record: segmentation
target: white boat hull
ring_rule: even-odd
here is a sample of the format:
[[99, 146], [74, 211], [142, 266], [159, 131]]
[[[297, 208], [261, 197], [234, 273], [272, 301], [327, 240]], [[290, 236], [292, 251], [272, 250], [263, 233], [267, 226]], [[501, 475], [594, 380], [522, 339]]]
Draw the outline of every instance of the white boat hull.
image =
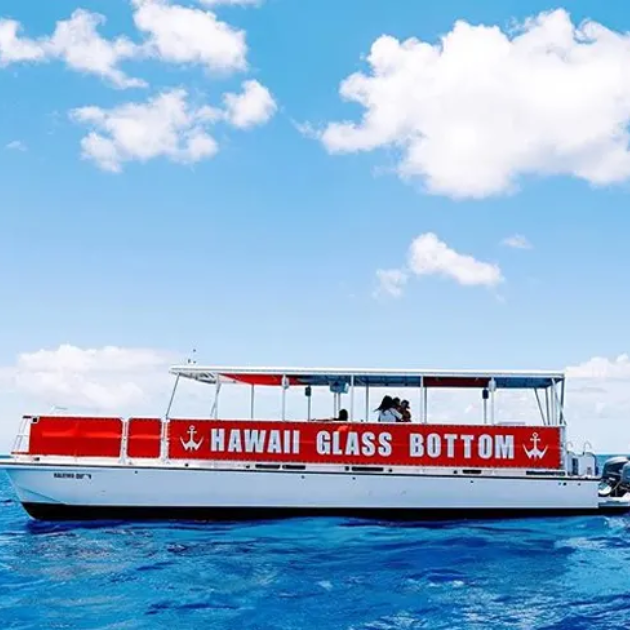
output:
[[6, 465], [7, 472], [25, 509], [34, 517], [50, 519], [117, 518], [121, 517], [202, 518], [269, 517], [292, 514], [379, 514], [385, 517], [427, 517], [525, 514], [530, 513], [561, 514], [598, 512], [597, 479], [562, 477], [542, 477], [478, 475], [424, 474], [369, 473], [198, 469], [166, 467], [102, 466], [23, 464]]

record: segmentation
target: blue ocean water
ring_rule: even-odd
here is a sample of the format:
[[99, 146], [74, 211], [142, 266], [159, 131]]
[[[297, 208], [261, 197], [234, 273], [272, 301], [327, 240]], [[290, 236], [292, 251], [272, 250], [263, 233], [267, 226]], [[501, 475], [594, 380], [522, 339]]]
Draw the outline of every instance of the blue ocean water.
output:
[[4, 629], [58, 629], [123, 630], [177, 628], [282, 630], [505, 629], [580, 630], [630, 626], [630, 518], [602, 517], [400, 524], [336, 518], [303, 518], [284, 521], [232, 524], [153, 523], [47, 524], [31, 521], [19, 505], [4, 473], [0, 473], [0, 627]]

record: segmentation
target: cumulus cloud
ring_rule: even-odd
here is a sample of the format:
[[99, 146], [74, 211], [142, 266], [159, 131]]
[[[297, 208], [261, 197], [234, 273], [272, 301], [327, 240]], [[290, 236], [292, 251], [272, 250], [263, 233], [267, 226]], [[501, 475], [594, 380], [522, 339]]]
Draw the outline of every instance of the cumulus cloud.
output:
[[102, 37], [97, 31], [106, 21], [103, 15], [80, 9], [76, 10], [69, 19], [58, 22], [51, 36], [33, 39], [23, 36], [20, 22], [0, 18], [0, 66], [21, 62], [46, 62], [52, 60], [60, 60], [73, 70], [97, 75], [119, 88], [145, 87], [146, 81], [129, 77], [119, 67], [123, 60], [154, 58], [164, 62], [176, 64], [200, 64], [213, 71], [226, 73], [247, 70], [245, 33], [218, 19], [212, 11], [175, 4], [167, 0], [132, 0], [134, 24], [143, 37], [137, 44], [124, 36], [109, 40]]
[[211, 70], [225, 72], [241, 71], [247, 68], [247, 48], [244, 31], [237, 29], [218, 19], [214, 13], [200, 9], [171, 4], [166, 0], [132, 0], [135, 6], [134, 21], [137, 28], [147, 36], [144, 53], [165, 62], [180, 64], [201, 64]]
[[0, 67], [8, 65], [12, 63], [44, 61], [46, 57], [46, 53], [40, 43], [22, 37], [20, 33], [22, 29], [21, 25], [17, 21], [5, 19], [0, 19]]
[[[21, 62], [45, 62], [55, 59], [63, 61], [71, 69], [100, 76], [118, 88], [147, 87], [145, 81], [127, 76], [120, 68], [121, 61], [153, 58], [164, 63], [201, 65], [212, 72], [229, 73], [247, 70], [245, 32], [219, 20], [212, 11], [178, 4], [169, 0], [131, 0], [134, 22], [142, 37], [138, 44], [124, 37], [106, 40], [97, 31], [106, 21], [102, 15], [79, 9], [67, 20], [58, 22], [51, 36], [33, 40], [22, 35], [20, 23], [0, 18], [0, 66]], [[125, 162], [149, 160], [161, 156], [176, 162], [188, 164], [212, 157], [218, 150], [217, 143], [209, 132], [210, 125], [221, 122], [240, 129], [249, 129], [266, 123], [277, 112], [277, 105], [270, 91], [256, 80], [246, 80], [241, 83], [241, 93], [224, 93], [222, 108], [190, 105], [185, 89], [166, 90], [144, 102], [129, 102], [110, 109], [93, 106], [80, 107], [69, 112], [72, 120], [91, 126], [91, 131], [81, 140], [82, 156], [93, 161], [104, 170], [120, 173]], [[19, 150], [22, 146], [14, 141], [6, 148]]]
[[398, 269], [378, 270], [377, 275], [378, 285], [377, 294], [385, 293], [395, 297], [400, 296], [410, 277], [431, 276], [437, 276], [453, 280], [461, 285], [495, 287], [505, 280], [498, 265], [478, 260], [471, 255], [459, 253], [440, 240], [436, 234], [429, 232], [416, 237], [409, 248], [406, 265]]
[[102, 15], [79, 9], [67, 20], [59, 21], [52, 36], [33, 40], [20, 36], [21, 26], [16, 21], [0, 19], [0, 67], [19, 62], [43, 62], [55, 59], [63, 61], [71, 69], [99, 76], [119, 88], [140, 87], [145, 85], [144, 81], [129, 77], [118, 67], [121, 61], [137, 56], [140, 48], [124, 36], [111, 40], [104, 39], [96, 30], [106, 22]]
[[93, 106], [84, 107], [73, 110], [70, 115], [75, 122], [90, 125], [93, 129], [81, 142], [83, 157], [93, 161], [102, 169], [112, 172], [121, 172], [124, 162], [137, 161], [145, 162], [161, 156], [181, 164], [190, 164], [213, 157], [218, 151], [218, 144], [209, 132], [210, 127], [221, 121], [243, 129], [263, 124], [271, 118], [276, 110], [276, 105], [269, 91], [256, 81], [248, 81], [243, 84], [243, 93], [225, 95], [225, 110], [206, 105], [196, 106], [189, 104], [186, 90], [178, 89], [164, 92], [144, 103], [129, 103], [109, 110]]
[[625, 380], [630, 381], [630, 356], [627, 354], [622, 354], [613, 359], [609, 359], [606, 357], [594, 357], [584, 363], [568, 367], [567, 372], [568, 376], [577, 379], [616, 380]]
[[225, 111], [225, 117], [234, 127], [246, 129], [268, 122], [277, 110], [277, 104], [268, 89], [255, 80], [249, 80], [242, 83], [243, 90], [240, 94], [228, 93], [224, 95]]
[[70, 115], [74, 121], [90, 125], [94, 130], [82, 139], [81, 144], [84, 158], [94, 161], [100, 168], [113, 172], [121, 172], [123, 163], [131, 161], [145, 161], [159, 157], [165, 157], [175, 162], [189, 164], [211, 157], [218, 151], [217, 143], [207, 131], [208, 125], [216, 121], [221, 115], [220, 111], [208, 106], [195, 107], [188, 104], [186, 90], [180, 89], [165, 92], [143, 103], [130, 103], [108, 110], [93, 106], [74, 109]]
[[103, 38], [97, 33], [97, 27], [105, 23], [105, 18], [100, 15], [77, 9], [69, 20], [59, 22], [51, 39], [46, 44], [46, 49], [51, 56], [62, 59], [71, 68], [78, 71], [95, 74], [109, 80], [115, 85], [122, 88], [133, 87], [141, 87], [146, 85], [145, 81], [139, 79], [129, 78], [117, 67], [120, 61], [137, 56], [138, 46], [125, 37], [119, 37], [110, 41]]
[[19, 355], [15, 366], [5, 371], [5, 378], [9, 374], [14, 388], [46, 404], [67, 407], [77, 407], [113, 413], [119, 408], [130, 407], [146, 402], [156, 377], [162, 386], [167, 367], [172, 358], [169, 354], [151, 349], [110, 347], [85, 349], [70, 345], [62, 345], [53, 350], [43, 350]]
[[479, 261], [469, 255], [459, 253], [444, 243], [433, 232], [418, 236], [412, 243], [409, 254], [409, 268], [416, 275], [437, 275], [449, 278], [465, 286], [495, 286], [504, 280], [500, 270], [497, 265]]
[[524, 236], [516, 234], [505, 238], [502, 242], [503, 245], [514, 249], [521, 249], [525, 250], [532, 249], [533, 247], [529, 240]]
[[596, 451], [607, 453], [630, 452], [630, 432], [627, 427], [627, 419], [630, 414], [630, 356], [625, 353], [613, 358], [598, 356], [587, 360], [580, 364], [569, 366], [566, 370], [568, 380], [567, 393], [567, 416], [569, 423], [569, 434], [578, 450], [586, 440], [590, 441]]
[[39, 371], [69, 371], [77, 373], [86, 373], [98, 371], [105, 373], [147, 369], [162, 365], [164, 361], [164, 354], [153, 349], [133, 348], [125, 348], [114, 346], [86, 349], [67, 344], [62, 344], [57, 349], [51, 350], [42, 349], [31, 353], [23, 353], [18, 356], [18, 367], [30, 372]]
[[401, 178], [422, 180], [428, 191], [457, 198], [481, 198], [514, 190], [520, 175], [570, 175], [596, 185], [614, 184], [630, 178], [630, 159], [628, 127], [630, 120], [630, 35], [613, 31], [592, 20], [575, 26], [566, 10], [555, 10], [527, 20], [514, 31], [508, 33], [495, 26], [473, 25], [461, 20], [436, 45], [414, 38], [402, 41], [384, 34], [374, 42], [367, 58], [368, 70], [350, 75], [340, 85], [341, 98], [364, 108], [361, 121], [330, 122], [319, 136], [330, 153], [349, 153], [393, 146], [400, 156], [396, 169]]

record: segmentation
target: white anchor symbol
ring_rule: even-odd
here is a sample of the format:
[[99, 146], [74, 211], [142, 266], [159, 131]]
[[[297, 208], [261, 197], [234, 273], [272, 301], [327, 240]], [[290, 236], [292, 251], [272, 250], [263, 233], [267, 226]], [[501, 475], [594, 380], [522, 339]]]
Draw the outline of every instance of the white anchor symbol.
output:
[[182, 437], [180, 437], [180, 441], [183, 447], [187, 451], [198, 451], [200, 447], [203, 442], [203, 437], [197, 442], [194, 438], [197, 432], [194, 426], [192, 424], [188, 430], [189, 439], [185, 443]]
[[545, 455], [548, 449], [548, 446], [541, 450], [538, 447], [538, 443], [541, 441], [537, 432], [535, 432], [530, 440], [534, 446], [529, 450], [523, 445], [524, 450], [527, 455], [529, 459], [542, 459]]

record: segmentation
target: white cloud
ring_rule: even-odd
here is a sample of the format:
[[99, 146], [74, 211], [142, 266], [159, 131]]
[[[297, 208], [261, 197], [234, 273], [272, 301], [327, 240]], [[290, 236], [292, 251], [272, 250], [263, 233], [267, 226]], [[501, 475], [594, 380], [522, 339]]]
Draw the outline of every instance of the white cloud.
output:
[[0, 19], [0, 67], [19, 62], [25, 62], [46, 61], [46, 54], [42, 47], [39, 43], [20, 37], [21, 26], [17, 21], [5, 19]]
[[226, 72], [241, 71], [247, 69], [245, 32], [234, 28], [218, 19], [214, 13], [200, 9], [168, 4], [168, 0], [132, 0], [135, 6], [134, 19], [137, 28], [148, 36], [143, 53], [157, 58], [162, 61], [180, 64], [191, 63], [205, 65], [209, 70]]
[[239, 94], [231, 93], [224, 94], [224, 100], [227, 120], [235, 127], [246, 129], [268, 122], [278, 109], [276, 103], [268, 89], [255, 80], [249, 80], [242, 83], [243, 92]]
[[125, 37], [119, 37], [110, 41], [103, 38], [97, 33], [97, 27], [105, 23], [105, 18], [101, 15], [78, 9], [73, 14], [69, 20], [58, 22], [52, 38], [45, 44], [45, 48], [51, 56], [62, 59], [71, 68], [75, 70], [95, 74], [109, 80], [116, 86], [121, 88], [142, 87], [146, 85], [144, 81], [128, 77], [117, 67], [120, 61], [137, 56], [139, 50], [138, 46]]
[[[168, 365], [173, 358], [169, 354], [149, 349], [110, 347], [94, 349], [84, 349], [70, 345], [62, 345], [54, 350], [43, 350], [19, 355], [15, 366], [6, 371], [10, 376], [14, 388], [50, 406], [77, 407], [115, 413], [119, 408], [132, 407], [146, 402], [151, 392], [151, 384], [160, 375], [166, 374]], [[163, 375], [157, 379], [163, 384]]]
[[9, 150], [11, 150], [25, 152], [27, 149], [26, 145], [21, 141], [17, 140], [8, 143], [5, 148]]
[[630, 453], [630, 431], [627, 420], [630, 415], [630, 355], [621, 354], [614, 358], [594, 357], [580, 364], [567, 367], [566, 372], [568, 380], [567, 393], [567, 416], [569, 423], [569, 434], [578, 450], [586, 440], [590, 441], [596, 451], [612, 453], [619, 452]]
[[[71, 69], [100, 76], [119, 88], [146, 87], [145, 81], [127, 76], [118, 66], [124, 60], [153, 58], [165, 63], [182, 64], [200, 64], [212, 71], [230, 73], [247, 69], [245, 33], [218, 19], [213, 12], [162, 0], [131, 0], [134, 22], [144, 39], [138, 44], [124, 37], [106, 40], [96, 30], [106, 22], [104, 16], [79, 9], [67, 20], [57, 22], [53, 35], [35, 40], [21, 36], [19, 22], [0, 19], [0, 67], [19, 62], [45, 62], [55, 59], [63, 61]], [[193, 163], [214, 156], [219, 148], [208, 130], [211, 124], [222, 122], [244, 130], [266, 123], [277, 112], [277, 105], [269, 90], [256, 80], [242, 82], [242, 92], [223, 94], [223, 109], [207, 106], [194, 107], [188, 103], [188, 93], [183, 89], [166, 90], [145, 102], [131, 102], [109, 109], [92, 106], [76, 108], [69, 113], [74, 121], [90, 125], [92, 129], [81, 141], [83, 157], [93, 161], [104, 170], [120, 173], [126, 161], [144, 161], [162, 156], [179, 163]], [[6, 146], [11, 149], [23, 148], [17, 141]]]
[[471, 255], [459, 253], [438, 238], [436, 234], [429, 232], [418, 236], [412, 242], [408, 252], [407, 264], [400, 269], [378, 270], [377, 275], [379, 286], [377, 293], [386, 293], [395, 297], [399, 297], [409, 278], [413, 276], [439, 276], [453, 280], [464, 286], [479, 286], [494, 287], [505, 281], [498, 265], [477, 260]]
[[411, 245], [409, 255], [409, 268], [415, 275], [436, 275], [446, 277], [454, 280], [460, 284], [468, 286], [485, 286], [492, 287], [504, 281], [500, 269], [497, 265], [479, 261], [469, 255], [458, 253], [443, 242], [433, 233], [427, 233], [417, 237]]
[[144, 37], [142, 43], [135, 43], [124, 36], [109, 40], [100, 36], [96, 30], [106, 22], [104, 16], [81, 9], [76, 10], [68, 20], [59, 21], [51, 36], [33, 39], [21, 36], [21, 25], [14, 20], [0, 19], [0, 66], [21, 62], [44, 62], [56, 59], [65, 62], [70, 69], [100, 76], [120, 88], [145, 87], [146, 81], [129, 77], [118, 67], [121, 62], [128, 59], [155, 58], [163, 62], [178, 64], [200, 64], [213, 71], [228, 72], [247, 70], [245, 32], [219, 20], [213, 12], [172, 3], [168, 0], [132, 0], [134, 24]]
[[569, 377], [579, 379], [612, 380], [625, 380], [630, 381], [630, 356], [627, 354], [622, 354], [611, 360], [605, 357], [594, 357], [584, 363], [574, 366], [567, 367], [567, 373]]
[[57, 59], [65, 62], [67, 66], [75, 70], [100, 76], [119, 88], [140, 87], [146, 85], [143, 80], [128, 77], [118, 67], [119, 62], [138, 55], [139, 47], [126, 38], [119, 37], [111, 41], [103, 38], [97, 33], [97, 28], [106, 22], [102, 15], [79, 9], [67, 20], [59, 21], [52, 36], [35, 40], [19, 37], [20, 25], [16, 21], [0, 19], [0, 67], [19, 62], [42, 62]]
[[570, 175], [599, 186], [624, 181], [630, 177], [629, 125], [630, 121], [630, 35], [611, 31], [593, 20], [575, 26], [565, 10], [556, 10], [525, 21], [515, 32], [508, 33], [495, 26], [476, 26], [460, 20], [435, 46], [415, 38], [402, 41], [383, 34], [373, 44], [368, 58], [369, 70], [349, 75], [339, 87], [342, 99], [359, 104], [364, 110], [361, 121], [330, 122], [319, 136], [330, 153], [369, 151], [382, 147], [394, 147], [401, 153], [397, 169], [400, 177], [421, 179], [430, 192], [455, 197], [481, 198], [511, 191], [522, 174]]
[[508, 247], [515, 249], [521, 249], [525, 250], [532, 249], [532, 245], [526, 237], [521, 235], [517, 234], [506, 238], [502, 241], [502, 244]]
[[73, 110], [70, 115], [74, 121], [91, 125], [94, 129], [81, 142], [84, 157], [94, 161], [102, 169], [119, 173], [125, 161], [145, 161], [162, 156], [179, 163], [194, 163], [213, 156], [218, 150], [217, 142], [207, 132], [207, 126], [221, 116], [219, 111], [207, 106], [195, 108], [188, 104], [186, 90], [179, 89], [163, 93], [145, 103], [130, 103], [108, 110], [92, 106]]
[[393, 269], [385, 270], [379, 269], [376, 273], [379, 284], [376, 294], [377, 296], [383, 293], [395, 297], [400, 297], [408, 280], [408, 274], [404, 271], [400, 269]]
[[113, 346], [108, 346], [97, 349], [84, 349], [67, 344], [63, 344], [54, 350], [47, 350], [43, 349], [30, 353], [21, 353], [18, 358], [18, 368], [31, 372], [42, 371], [68, 371], [81, 374], [99, 371], [105, 373], [152, 368], [164, 364], [164, 354], [151, 349], [135, 348], [130, 349]]
[[90, 125], [93, 129], [81, 141], [83, 157], [93, 161], [102, 169], [112, 172], [121, 172], [125, 162], [136, 161], [144, 162], [159, 157], [165, 157], [180, 164], [191, 164], [214, 156], [220, 149], [208, 130], [215, 123], [226, 122], [238, 128], [246, 129], [266, 123], [273, 115], [277, 107], [268, 90], [257, 81], [245, 81], [242, 94], [224, 94], [225, 109], [208, 106], [194, 106], [188, 102], [188, 94], [184, 89], [178, 89], [164, 92], [144, 103], [130, 103], [108, 110], [93, 106], [84, 107], [73, 110], [70, 115], [75, 122]]

